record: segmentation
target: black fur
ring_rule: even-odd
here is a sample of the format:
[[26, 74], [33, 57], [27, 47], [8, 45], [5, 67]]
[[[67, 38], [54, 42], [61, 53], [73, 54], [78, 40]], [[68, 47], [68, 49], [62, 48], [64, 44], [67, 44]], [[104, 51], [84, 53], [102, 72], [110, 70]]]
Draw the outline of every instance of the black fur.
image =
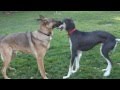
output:
[[[99, 31], [87, 32], [83, 32], [79, 30], [76, 29], [76, 31], [74, 31], [71, 35], [70, 33], [69, 37], [72, 43], [72, 50], [71, 61], [71, 65], [72, 67], [75, 61], [75, 57], [77, 56], [77, 52], [78, 50], [83, 51], [87, 51], [91, 49], [95, 46], [101, 43], [102, 44], [103, 44], [102, 48], [102, 52], [103, 56], [109, 60], [111, 63], [111, 59], [109, 57], [109, 52], [115, 47], [116, 41], [116, 37], [109, 33], [104, 31], [100, 31], [99, 29]], [[66, 28], [65, 29], [68, 33], [72, 30], [75, 29], [75, 23], [74, 24], [73, 20], [69, 19], [64, 19], [63, 22], [64, 23], [66, 24]], [[111, 64], [112, 66], [112, 63]]]
[[[78, 51], [76, 50], [87, 51], [91, 49], [95, 46], [100, 43], [103, 43], [103, 46], [102, 51], [105, 57], [108, 58], [109, 58], [108, 54], [110, 50], [111, 51], [113, 49], [116, 43], [116, 37], [109, 33], [104, 31], [98, 31], [88, 32], [84, 32], [76, 30], [75, 32], [70, 35], [70, 37], [72, 44], [72, 49], [73, 53], [75, 56], [72, 57], [75, 57], [77, 55], [75, 54], [74, 53]], [[66, 19], [63, 21], [66, 25], [66, 31], [69, 32], [71, 32], [69, 31], [75, 28], [75, 26], [74, 22], [70, 19]]]

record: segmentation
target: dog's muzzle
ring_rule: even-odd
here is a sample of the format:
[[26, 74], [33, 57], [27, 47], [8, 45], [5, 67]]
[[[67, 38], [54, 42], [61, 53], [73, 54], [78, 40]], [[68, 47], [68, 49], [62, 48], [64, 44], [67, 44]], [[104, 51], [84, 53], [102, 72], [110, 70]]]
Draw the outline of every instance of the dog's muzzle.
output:
[[66, 26], [64, 22], [63, 24], [62, 24], [57, 28], [61, 30], [62, 30], [66, 28]]
[[63, 22], [59, 21], [58, 21], [56, 25], [57, 29], [63, 30], [64, 29], [63, 24]]
[[64, 28], [62, 25], [58, 27], [58, 29], [63, 30]]

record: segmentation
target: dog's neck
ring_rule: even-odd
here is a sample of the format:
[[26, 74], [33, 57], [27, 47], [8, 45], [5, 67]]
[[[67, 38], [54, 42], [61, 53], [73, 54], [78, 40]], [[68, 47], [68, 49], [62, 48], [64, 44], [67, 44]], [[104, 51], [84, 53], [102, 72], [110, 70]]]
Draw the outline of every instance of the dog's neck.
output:
[[40, 27], [40, 31], [39, 29], [38, 32], [43, 34], [47, 36], [52, 36], [52, 30], [48, 30], [48, 29], [44, 27]]
[[68, 36], [72, 35], [76, 30], [75, 27], [74, 29], [68, 30]]

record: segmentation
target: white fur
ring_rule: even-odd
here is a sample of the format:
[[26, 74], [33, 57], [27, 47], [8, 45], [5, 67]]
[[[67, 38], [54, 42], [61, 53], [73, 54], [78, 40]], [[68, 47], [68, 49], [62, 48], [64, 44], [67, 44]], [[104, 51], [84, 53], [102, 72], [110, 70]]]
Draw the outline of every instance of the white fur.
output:
[[118, 42], [117, 41], [114, 47], [113, 52], [115, 52]]
[[79, 63], [82, 56], [82, 51], [78, 51], [77, 53], [77, 57], [75, 59], [75, 70], [72, 71], [72, 73], [78, 72], [76, 71], [78, 70], [80, 66]]
[[4, 60], [2, 54], [1, 53], [1, 58], [3, 62]]
[[103, 43], [100, 48], [100, 52], [103, 57], [107, 62], [107, 64], [108, 64], [106, 69], [102, 69], [102, 71], [106, 71], [105, 72], [103, 76], [109, 76], [111, 72], [112, 66], [110, 62], [107, 58], [105, 58], [102, 52], [102, 49]]
[[72, 73], [72, 68], [70, 63], [69, 68], [69, 70], [67, 76], [63, 76], [63, 79], [65, 79], [69, 78]]
[[118, 42], [120, 42], [120, 38], [119, 40], [117, 37], [116, 42], [113, 52], [115, 51], [117, 46]]
[[[73, 67], [73, 65], [71, 68], [71, 62], [70, 60], [69, 70], [67, 76], [63, 76], [63, 79], [69, 78], [72, 73]], [[70, 46], [70, 51], [72, 56], [72, 43], [70, 38], [69, 40]]]
[[66, 28], [66, 24], [64, 23], [57, 28], [61, 29], [61, 28], [65, 30]]
[[[71, 65], [71, 61], [70, 60], [69, 70], [67, 76], [63, 76], [63, 79], [69, 78], [71, 74], [77, 72], [78, 68], [79, 70], [80, 64], [79, 66], [80, 59], [82, 55], [82, 52], [80, 51], [77, 52], [77, 57], [75, 57], [74, 63], [72, 67]], [[72, 54], [72, 44], [71, 39], [69, 39], [70, 46], [71, 56]], [[75, 70], [73, 70], [73, 67], [75, 64]]]
[[119, 42], [120, 42], [120, 39], [117, 38], [116, 41]]

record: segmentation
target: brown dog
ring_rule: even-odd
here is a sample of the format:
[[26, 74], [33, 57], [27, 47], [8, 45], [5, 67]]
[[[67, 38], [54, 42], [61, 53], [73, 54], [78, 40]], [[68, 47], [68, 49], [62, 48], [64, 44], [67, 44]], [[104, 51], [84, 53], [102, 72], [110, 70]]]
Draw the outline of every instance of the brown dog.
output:
[[38, 67], [40, 71], [42, 78], [47, 79], [47, 77], [45, 73], [45, 70], [43, 60], [47, 50], [50, 46], [50, 43], [52, 36], [53, 29], [58, 26], [60, 22], [53, 19], [49, 19], [42, 16], [40, 18], [41, 23], [40, 26], [40, 30], [32, 32], [22, 33], [17, 33], [5, 36], [1, 36], [0, 39], [0, 50], [3, 61], [3, 65], [2, 72], [3, 76], [5, 79], [9, 79], [9, 78], [6, 73], [7, 68], [9, 67], [9, 63], [11, 62], [12, 56], [15, 51], [21, 51], [26, 53], [30, 53], [34, 55], [36, 57], [37, 61]]

